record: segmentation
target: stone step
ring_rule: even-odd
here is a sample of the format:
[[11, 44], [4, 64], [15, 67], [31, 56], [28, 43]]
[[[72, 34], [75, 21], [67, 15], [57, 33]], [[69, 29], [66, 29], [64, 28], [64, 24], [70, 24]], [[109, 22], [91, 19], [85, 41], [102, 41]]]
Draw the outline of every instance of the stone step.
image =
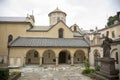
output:
[[40, 66], [38, 65], [27, 65], [24, 67], [29, 68], [38, 68]]
[[117, 80], [118, 76], [119, 75], [112, 75], [100, 72], [96, 72], [96, 74], [106, 77], [111, 78], [116, 78]]
[[94, 74], [93, 75], [96, 79], [97, 80], [119, 80], [119, 79], [118, 75], [109, 75], [104, 73], [98, 72], [97, 72]]
[[92, 74], [95, 76], [96, 80], [110, 80], [105, 77], [97, 74]]

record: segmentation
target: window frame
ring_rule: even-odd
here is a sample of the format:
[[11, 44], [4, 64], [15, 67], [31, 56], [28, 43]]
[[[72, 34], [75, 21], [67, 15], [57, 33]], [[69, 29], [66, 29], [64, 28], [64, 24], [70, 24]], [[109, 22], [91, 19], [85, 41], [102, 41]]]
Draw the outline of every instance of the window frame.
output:
[[115, 31], [112, 31], [112, 38], [115, 38]]

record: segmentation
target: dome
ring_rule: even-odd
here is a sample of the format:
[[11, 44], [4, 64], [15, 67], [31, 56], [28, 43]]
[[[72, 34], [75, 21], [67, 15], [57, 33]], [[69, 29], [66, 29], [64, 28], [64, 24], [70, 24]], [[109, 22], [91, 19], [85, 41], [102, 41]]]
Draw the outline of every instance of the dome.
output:
[[57, 8], [56, 9], [48, 14], [49, 17], [52, 13], [62, 13], [66, 15], [64, 16], [68, 15], [66, 13]]
[[57, 8], [56, 9], [48, 14], [50, 22], [50, 25], [54, 25], [59, 21], [61, 20], [62, 21], [65, 23], [66, 23], [66, 13], [62, 11]]

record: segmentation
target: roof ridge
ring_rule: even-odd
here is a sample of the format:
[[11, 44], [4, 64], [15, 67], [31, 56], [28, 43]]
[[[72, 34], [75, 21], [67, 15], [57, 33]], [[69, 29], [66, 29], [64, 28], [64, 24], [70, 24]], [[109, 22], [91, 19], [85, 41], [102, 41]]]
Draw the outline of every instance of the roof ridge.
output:
[[22, 17], [18, 16], [0, 16], [0, 18], [27, 18], [22, 16], [20, 16]]
[[78, 39], [83, 40], [80, 38], [54, 38], [42, 37], [18, 37], [21, 38], [32, 38], [36, 39], [34, 38], [39, 39]]
[[49, 27], [51, 25], [33, 25], [36, 26], [48, 26]]

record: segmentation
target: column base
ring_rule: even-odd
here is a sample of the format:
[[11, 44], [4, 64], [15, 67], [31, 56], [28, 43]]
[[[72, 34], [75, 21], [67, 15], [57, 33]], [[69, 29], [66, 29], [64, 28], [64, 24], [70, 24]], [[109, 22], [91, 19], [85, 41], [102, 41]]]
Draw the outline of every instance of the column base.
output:
[[71, 66], [74, 66], [74, 64], [71, 64]]

